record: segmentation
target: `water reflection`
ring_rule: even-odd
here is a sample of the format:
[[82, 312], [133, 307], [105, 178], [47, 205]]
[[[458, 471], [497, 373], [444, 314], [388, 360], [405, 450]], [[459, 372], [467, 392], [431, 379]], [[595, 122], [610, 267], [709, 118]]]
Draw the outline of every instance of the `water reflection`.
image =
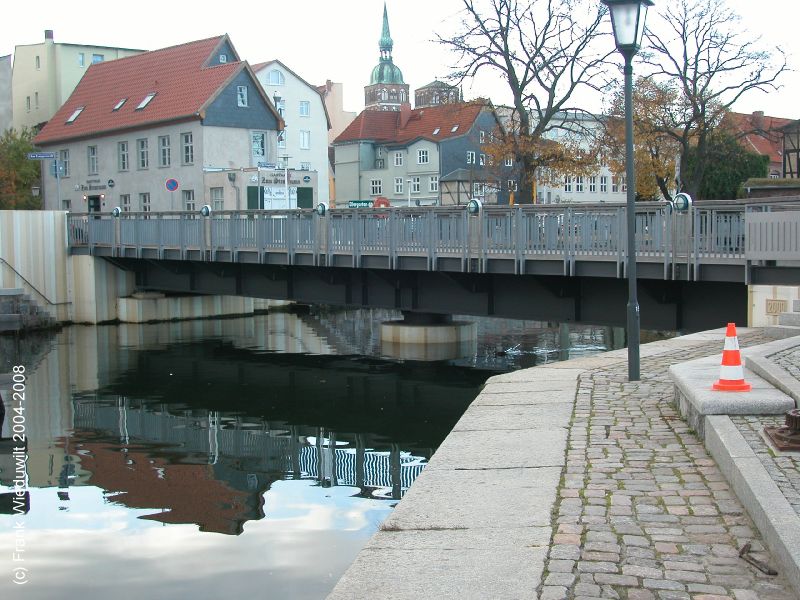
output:
[[[573, 328], [494, 320], [478, 320], [479, 339], [465, 356], [450, 362], [387, 361], [380, 358], [380, 322], [397, 316], [386, 311], [319, 311], [312, 315], [274, 314], [245, 319], [69, 328], [48, 342], [0, 344], [0, 374], [16, 363], [28, 366], [26, 403], [30, 513], [24, 517], [31, 579], [24, 597], [211, 598], [270, 590], [270, 597], [323, 598], [411, 483], [492, 373], [616, 346], [614, 332], [605, 328]], [[12, 517], [0, 514], [0, 549], [13, 547]], [[13, 466], [0, 440], [0, 484], [10, 486]], [[0, 572], [0, 591], [10, 589], [11, 579]], [[0, 561], [7, 573], [10, 557], [7, 552]], [[7, 418], [1, 435], [10, 435]]]

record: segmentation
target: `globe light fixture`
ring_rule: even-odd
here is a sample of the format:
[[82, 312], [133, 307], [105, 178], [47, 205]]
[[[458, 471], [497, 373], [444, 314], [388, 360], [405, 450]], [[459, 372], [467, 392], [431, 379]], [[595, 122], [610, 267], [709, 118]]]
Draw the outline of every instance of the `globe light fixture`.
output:
[[633, 127], [632, 76], [632, 59], [640, 48], [644, 32], [647, 9], [654, 4], [652, 0], [603, 0], [603, 4], [609, 7], [616, 46], [625, 59], [624, 75], [626, 151], [627, 206], [627, 238], [626, 271], [628, 279], [629, 295], [627, 309], [627, 325], [628, 367], [629, 381], [638, 381], [640, 377], [640, 314], [637, 293], [637, 276], [635, 236], [635, 183]]

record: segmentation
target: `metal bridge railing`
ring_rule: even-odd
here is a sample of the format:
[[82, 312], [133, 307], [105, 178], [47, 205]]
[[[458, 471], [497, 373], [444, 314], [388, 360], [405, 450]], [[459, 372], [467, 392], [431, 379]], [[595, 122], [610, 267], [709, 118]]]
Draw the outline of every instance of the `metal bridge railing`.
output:
[[[205, 218], [195, 213], [124, 213], [117, 218], [101, 213], [68, 215], [69, 244], [74, 248], [88, 247], [90, 252], [105, 248], [101, 253], [124, 256], [142, 256], [143, 251], [160, 253], [180, 251], [181, 259], [190, 251], [199, 251], [201, 260], [239, 260], [240, 252], [255, 253], [261, 263], [270, 254], [286, 254], [288, 264], [293, 264], [296, 253], [311, 254], [315, 265], [334, 265], [334, 257], [351, 257], [353, 267], [361, 267], [363, 256], [387, 257], [389, 268], [395, 268], [400, 257], [424, 258], [428, 269], [436, 269], [439, 258], [461, 258], [462, 270], [490, 271], [492, 261], [512, 261], [516, 273], [524, 272], [528, 261], [563, 261], [565, 275], [574, 274], [576, 261], [603, 261], [616, 263], [618, 276], [623, 276], [627, 249], [625, 204], [580, 205], [485, 206], [477, 216], [468, 215], [464, 207], [414, 207], [367, 209], [332, 209], [322, 216], [311, 210], [263, 211], [222, 211]], [[669, 203], [642, 203], [636, 207], [636, 260], [663, 264], [665, 278], [673, 278], [678, 271], [694, 278], [702, 262], [744, 264], [748, 238], [756, 233], [747, 223], [773, 214], [767, 205], [746, 206], [727, 203], [697, 203], [689, 213], [676, 213]], [[759, 256], [768, 255], [773, 244], [778, 251], [778, 239], [765, 241], [766, 233], [758, 239]], [[800, 213], [783, 210], [779, 221], [795, 223], [789, 215]]]

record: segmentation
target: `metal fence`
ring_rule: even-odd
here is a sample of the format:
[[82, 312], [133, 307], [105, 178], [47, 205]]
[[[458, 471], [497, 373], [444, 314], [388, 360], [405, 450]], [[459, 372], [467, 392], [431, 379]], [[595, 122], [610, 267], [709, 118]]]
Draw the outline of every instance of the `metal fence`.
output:
[[[238, 260], [240, 252], [249, 252], [261, 263], [271, 254], [285, 254], [287, 264], [293, 264], [296, 253], [311, 255], [316, 265], [341, 264], [342, 255], [354, 267], [359, 267], [367, 256], [386, 257], [389, 268], [395, 268], [400, 257], [424, 258], [428, 269], [435, 270], [440, 258], [460, 258], [463, 270], [490, 271], [492, 261], [510, 261], [515, 265], [514, 272], [524, 272], [527, 260], [564, 261], [564, 274], [574, 274], [575, 261], [604, 261], [616, 263], [621, 277], [627, 251], [625, 204], [596, 204], [586, 205], [485, 206], [478, 215], [469, 215], [463, 207], [432, 207], [329, 210], [323, 217], [311, 210], [273, 211], [224, 211], [205, 218], [195, 213], [124, 213], [116, 218], [109, 214], [72, 214], [68, 215], [69, 245], [116, 256], [141, 256], [144, 251], [186, 259], [193, 250], [192, 259], [220, 260], [220, 252], [227, 253], [222, 260]], [[686, 273], [696, 272], [701, 262], [744, 264], [746, 248], [749, 258], [762, 258], [780, 250], [777, 240], [798, 240], [796, 220], [793, 230], [765, 237], [764, 223], [754, 230], [754, 218], [775, 219], [768, 210], [748, 211], [744, 205], [719, 204], [697, 205], [688, 213], [675, 212], [669, 203], [642, 203], [636, 207], [636, 260], [663, 264], [665, 277], [673, 277], [679, 265], [687, 265]], [[776, 222], [785, 223], [787, 211]]]

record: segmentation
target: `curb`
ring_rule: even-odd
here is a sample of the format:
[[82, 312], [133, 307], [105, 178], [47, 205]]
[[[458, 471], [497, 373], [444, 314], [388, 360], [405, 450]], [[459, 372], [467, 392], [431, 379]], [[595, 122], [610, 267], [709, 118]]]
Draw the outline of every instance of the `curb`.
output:
[[710, 415], [705, 417], [705, 445], [763, 537], [767, 546], [780, 565], [780, 569], [794, 589], [800, 596], [800, 516], [795, 512], [761, 462], [727, 415]]

